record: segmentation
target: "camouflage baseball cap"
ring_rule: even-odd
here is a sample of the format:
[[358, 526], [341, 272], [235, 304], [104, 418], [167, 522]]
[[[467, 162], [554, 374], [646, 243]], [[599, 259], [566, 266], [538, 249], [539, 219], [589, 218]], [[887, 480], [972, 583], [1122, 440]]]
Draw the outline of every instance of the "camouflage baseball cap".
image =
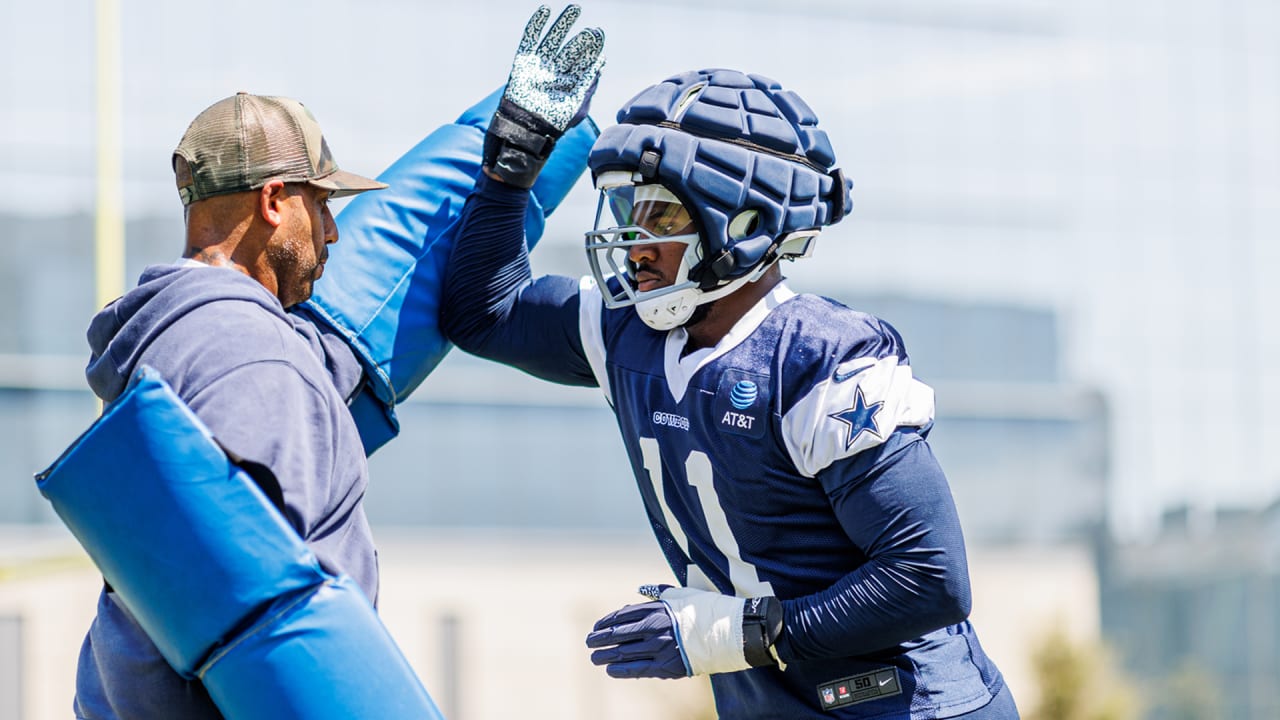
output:
[[[300, 102], [289, 98], [254, 95], [242, 92], [218, 102], [201, 112], [192, 122], [174, 152], [174, 167], [179, 194], [184, 205], [213, 196], [259, 189], [274, 178], [289, 182], [303, 182], [332, 191], [335, 198], [388, 187], [383, 183], [338, 169], [315, 118]], [[180, 167], [177, 157], [184, 158], [189, 169]]]

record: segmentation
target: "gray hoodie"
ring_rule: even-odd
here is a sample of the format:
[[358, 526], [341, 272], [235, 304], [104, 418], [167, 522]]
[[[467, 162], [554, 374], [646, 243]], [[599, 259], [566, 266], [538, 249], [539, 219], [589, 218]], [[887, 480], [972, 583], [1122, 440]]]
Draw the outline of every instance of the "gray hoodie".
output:
[[[92, 390], [107, 403], [123, 392], [132, 373], [143, 364], [155, 368], [227, 449], [270, 468], [282, 486], [287, 518], [330, 573], [350, 575], [374, 602], [378, 584], [376, 554], [362, 503], [368, 477], [366, 456], [346, 402], [361, 388], [364, 371], [343, 339], [282, 308], [279, 300], [255, 280], [231, 269], [185, 264], [147, 267], [135, 288], [98, 314], [87, 331], [92, 354], [86, 373]], [[188, 683], [172, 671], [114, 594], [104, 592], [82, 649], [77, 676], [76, 716], [84, 718], [196, 718], [220, 716], [198, 683]]]

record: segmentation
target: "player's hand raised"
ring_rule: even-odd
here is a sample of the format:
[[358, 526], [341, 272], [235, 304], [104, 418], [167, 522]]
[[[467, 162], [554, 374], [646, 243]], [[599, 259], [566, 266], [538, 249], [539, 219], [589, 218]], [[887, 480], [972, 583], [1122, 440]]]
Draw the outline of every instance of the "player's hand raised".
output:
[[581, 11], [578, 5], [567, 5], [543, 36], [543, 30], [550, 16], [550, 9], [545, 5], [539, 7], [527, 23], [516, 53], [506, 88], [486, 135], [484, 150], [484, 165], [489, 174], [506, 183], [520, 187], [531, 187], [557, 140], [569, 129], [585, 118], [605, 60], [603, 56], [604, 33], [598, 28], [586, 28], [564, 42]]

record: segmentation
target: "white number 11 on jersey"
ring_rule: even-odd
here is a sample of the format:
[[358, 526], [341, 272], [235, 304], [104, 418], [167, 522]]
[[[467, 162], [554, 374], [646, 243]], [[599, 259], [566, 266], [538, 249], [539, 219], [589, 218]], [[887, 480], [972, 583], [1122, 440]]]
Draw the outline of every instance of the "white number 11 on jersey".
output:
[[[712, 542], [728, 561], [728, 573], [737, 597], [774, 596], [774, 592], [770, 583], [761, 580], [756, 567], [741, 558], [738, 545], [733, 535], [715, 489], [711, 464], [707, 454], [694, 450], [685, 460], [685, 472], [688, 483], [696, 490], [696, 496], [711, 535]], [[644, 466], [662, 510], [666, 524], [675, 541], [688, 557], [692, 558], [686, 533], [672, 514], [664, 492], [659, 446], [656, 438], [640, 437], [640, 444]], [[720, 592], [696, 564], [691, 563], [687, 569], [687, 586], [699, 589]]]

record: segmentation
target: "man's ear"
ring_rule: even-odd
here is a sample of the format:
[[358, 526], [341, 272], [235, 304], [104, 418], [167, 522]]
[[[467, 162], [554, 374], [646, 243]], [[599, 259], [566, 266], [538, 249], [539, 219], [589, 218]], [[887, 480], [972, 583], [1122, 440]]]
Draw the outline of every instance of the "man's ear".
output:
[[259, 215], [273, 228], [279, 226], [283, 220], [284, 210], [283, 206], [289, 195], [284, 183], [281, 179], [270, 180], [260, 191], [259, 198]]

